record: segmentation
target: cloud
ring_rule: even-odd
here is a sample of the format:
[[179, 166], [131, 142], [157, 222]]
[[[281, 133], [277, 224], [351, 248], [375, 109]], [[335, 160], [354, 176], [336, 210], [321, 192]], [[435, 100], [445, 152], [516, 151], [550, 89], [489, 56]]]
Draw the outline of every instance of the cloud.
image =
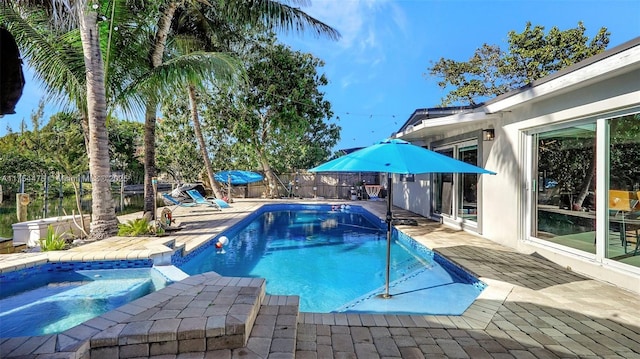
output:
[[379, 42], [379, 33], [383, 27], [382, 25], [391, 12], [394, 23], [404, 31], [406, 19], [401, 8], [388, 0], [314, 0], [310, 7], [301, 8], [304, 11], [338, 30], [342, 36], [338, 43], [343, 51], [356, 49], [362, 51], [379, 48], [383, 45]]
[[315, 41], [305, 41], [304, 47], [323, 59], [328, 63], [336, 63], [356, 65], [358, 76], [353, 73], [346, 75], [338, 81], [342, 88], [352, 86], [363, 76], [369, 78], [372, 74], [372, 69], [382, 66], [386, 63], [389, 49], [398, 45], [397, 33], [401, 33], [403, 37], [407, 37], [407, 18], [403, 9], [392, 1], [386, 0], [313, 0], [310, 6], [301, 8], [308, 14], [335, 28], [340, 32], [341, 36], [337, 43], [330, 43]]

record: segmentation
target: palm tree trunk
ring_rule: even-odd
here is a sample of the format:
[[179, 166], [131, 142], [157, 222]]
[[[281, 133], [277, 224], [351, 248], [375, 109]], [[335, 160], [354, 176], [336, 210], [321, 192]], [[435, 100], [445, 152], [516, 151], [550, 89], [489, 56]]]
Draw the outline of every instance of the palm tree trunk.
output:
[[144, 148], [144, 155], [143, 164], [145, 169], [144, 174], [144, 200], [143, 211], [144, 215], [151, 215], [150, 219], [155, 219], [155, 213], [153, 213], [156, 196], [153, 186], [152, 179], [156, 176], [155, 155], [155, 140], [156, 110], [157, 106], [154, 101], [149, 101], [146, 106], [143, 142]]
[[89, 10], [89, 6], [85, 4], [78, 7], [79, 25], [85, 61], [87, 96], [87, 109], [89, 133], [89, 168], [91, 176], [92, 190], [92, 217], [90, 238], [98, 240], [106, 238], [117, 233], [117, 226], [118, 222], [111, 192], [108, 138], [106, 127], [106, 98], [103, 63], [101, 55], [97, 24], [97, 13]]
[[217, 182], [215, 181], [211, 163], [201, 129], [197, 108], [197, 100], [195, 88], [191, 83], [188, 87], [189, 96], [191, 108], [191, 114], [194, 127], [194, 131], [200, 148], [208, 178], [215, 196], [215, 197], [219, 199], [223, 198], [223, 193]]
[[[156, 176], [155, 157], [155, 136], [156, 112], [158, 105], [155, 101], [149, 100], [146, 105], [144, 143], [144, 157], [143, 161], [145, 169], [144, 184], [144, 201], [143, 212], [147, 214], [153, 211], [155, 198], [153, 191], [152, 179]], [[176, 10], [184, 1], [170, 1], [164, 8], [158, 21], [156, 35], [149, 54], [150, 66], [153, 69], [161, 65], [163, 61], [163, 56], [171, 23]], [[155, 212], [151, 217], [155, 220]]]

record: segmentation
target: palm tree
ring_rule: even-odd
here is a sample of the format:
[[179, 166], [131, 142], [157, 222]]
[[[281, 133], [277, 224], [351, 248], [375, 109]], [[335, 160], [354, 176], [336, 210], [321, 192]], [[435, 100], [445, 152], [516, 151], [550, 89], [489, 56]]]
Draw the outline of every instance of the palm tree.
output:
[[[174, 28], [174, 34], [189, 35], [190, 40], [185, 43], [197, 46], [206, 51], [219, 51], [228, 52], [232, 51], [230, 43], [239, 40], [240, 30], [243, 26], [253, 27], [263, 31], [278, 30], [303, 32], [306, 27], [315, 30], [317, 36], [326, 36], [332, 39], [336, 39], [340, 36], [336, 30], [298, 9], [278, 1], [266, 0], [232, 0], [226, 1], [222, 0], [212, 6], [194, 6], [179, 13], [179, 20]], [[194, 130], [203, 159], [208, 179], [216, 198], [222, 198], [222, 191], [214, 178], [212, 166], [203, 134], [197, 110], [197, 98], [196, 83], [188, 83], [187, 90], [190, 101]], [[291, 1], [298, 5], [305, 5], [308, 1]]]
[[[181, 56], [176, 56], [168, 62], [166, 58], [167, 50], [167, 42], [171, 33], [171, 24], [177, 10], [185, 4], [184, 0], [166, 2], [161, 9], [155, 28], [153, 39], [148, 49], [147, 64], [149, 73], [160, 75], [167, 86], [167, 81], [175, 87], [168, 86], [175, 89], [179, 86], [184, 89], [184, 84], [200, 82], [207, 78], [207, 74], [215, 76], [222, 74], [227, 74], [234, 68], [230, 57], [223, 54], [218, 54], [198, 52], [191, 52]], [[144, 165], [145, 169], [144, 186], [144, 212], [148, 213], [153, 210], [155, 198], [153, 190], [152, 178], [156, 176], [155, 136], [156, 120], [158, 106], [161, 95], [157, 94], [146, 97], [144, 104], [145, 114], [144, 137]], [[147, 89], [152, 90], [154, 86], [147, 86]], [[177, 65], [186, 65], [181, 68]], [[182, 81], [174, 81], [178, 78]], [[201, 60], [195, 62], [190, 60]], [[169, 76], [173, 80], [168, 80]]]
[[86, 0], [79, 0], [77, 4], [77, 10], [80, 34], [85, 62], [87, 100], [86, 100], [89, 136], [89, 168], [91, 176], [92, 213], [91, 230], [91, 239], [103, 239], [116, 234], [118, 221], [115, 212], [115, 208], [111, 191], [111, 180], [108, 135], [106, 130], [107, 108], [104, 70], [97, 19], [98, 18], [97, 7], [93, 6], [89, 7]]
[[[118, 223], [111, 194], [108, 140], [106, 130], [106, 99], [104, 69], [100, 44], [100, 32], [98, 26], [98, 4], [90, 6], [87, 0], [63, 0], [21, 1], [4, 1], [0, 11], [0, 22], [13, 33], [20, 45], [24, 47], [26, 56], [44, 82], [50, 92], [58, 95], [67, 94], [69, 102], [73, 102], [83, 115], [89, 160], [89, 168], [92, 179], [92, 217], [90, 238], [95, 239], [103, 239], [116, 233]], [[81, 39], [84, 62], [83, 67], [77, 67], [77, 61], [72, 62], [72, 66], [63, 66], [65, 55], [56, 51], [52, 45], [46, 46], [46, 39], [21, 19], [20, 12], [26, 13], [35, 9], [32, 15], [45, 14], [52, 19], [51, 33], [63, 32], [77, 27]], [[77, 72], [84, 70], [84, 77]], [[79, 95], [86, 90], [86, 97]], [[44, 44], [42, 48], [37, 47]]]

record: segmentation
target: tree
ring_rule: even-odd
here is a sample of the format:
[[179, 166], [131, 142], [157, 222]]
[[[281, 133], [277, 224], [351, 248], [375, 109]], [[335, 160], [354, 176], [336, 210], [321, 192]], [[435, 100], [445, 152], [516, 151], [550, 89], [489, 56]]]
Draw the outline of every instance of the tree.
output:
[[[67, 95], [68, 101], [74, 103], [83, 115], [88, 144], [89, 168], [92, 178], [92, 209], [91, 238], [96, 239], [103, 239], [116, 233], [118, 223], [111, 194], [108, 140], [106, 130], [106, 96], [104, 70], [104, 63], [102, 58], [100, 30], [98, 26], [100, 3], [91, 4], [86, 0], [67, 1], [61, 0], [24, 1], [16, 0], [0, 6], [0, 21], [14, 36], [37, 73], [43, 80], [49, 91], [62, 95]], [[83, 66], [79, 66], [79, 58], [71, 46], [61, 50], [54, 45], [47, 36], [66, 32], [70, 29], [78, 29], [81, 42]], [[44, 19], [51, 19], [44, 33], [38, 28], [30, 25], [19, 13], [31, 14], [40, 17], [40, 24], [45, 24]], [[66, 40], [61, 44], [69, 44]], [[66, 65], [65, 60], [71, 60]]]
[[[213, 6], [195, 6], [181, 13], [174, 32], [178, 34], [190, 34], [189, 39], [186, 43], [200, 48], [206, 51], [231, 51], [231, 44], [242, 37], [241, 28], [245, 26], [262, 29], [279, 29], [285, 31], [295, 30], [300, 32], [307, 28], [315, 30], [317, 36], [325, 36], [334, 39], [339, 36], [336, 30], [306, 14], [302, 11], [277, 1], [265, 0], [250, 1], [244, 0], [221, 1]], [[191, 107], [192, 121], [208, 179], [216, 198], [222, 198], [222, 191], [214, 178], [210, 157], [204, 139], [197, 109], [197, 81], [188, 83], [187, 90]], [[303, 5], [304, 1], [292, 1]], [[200, 90], [206, 90], [206, 86], [200, 86]]]
[[563, 31], [554, 26], [546, 35], [542, 26], [533, 27], [529, 21], [521, 34], [511, 30], [508, 34], [508, 51], [502, 51], [498, 45], [483, 44], [468, 61], [464, 62], [442, 58], [427, 69], [428, 75], [440, 78], [438, 87], [451, 90], [442, 100], [440, 106], [448, 106], [454, 104], [475, 105], [489, 98], [529, 84], [534, 81], [592, 56], [605, 50], [609, 42], [610, 33], [603, 26], [591, 40], [585, 35], [586, 29], [581, 21], [576, 28]]
[[144, 170], [142, 163], [142, 147], [143, 125], [135, 121], [123, 121], [111, 118], [108, 124], [108, 128], [110, 149], [111, 167], [115, 170], [123, 171], [129, 176], [136, 179], [143, 178]]
[[[88, 162], [80, 117], [67, 113], [59, 113], [51, 117], [47, 125], [42, 128], [42, 148], [47, 152], [49, 167], [53, 170], [71, 179], [83, 174], [88, 168]], [[76, 181], [71, 181], [76, 200], [76, 206], [80, 219], [79, 229], [84, 233], [84, 217], [82, 211], [80, 189]]]
[[332, 116], [330, 105], [318, 88], [328, 83], [326, 76], [317, 74], [317, 68], [323, 66], [323, 62], [309, 54], [298, 52], [275, 42], [273, 35], [253, 44], [243, 58], [245, 65], [249, 86], [216, 93], [216, 105], [212, 110], [217, 112], [221, 126], [228, 126], [236, 141], [251, 148], [265, 176], [268, 186], [268, 196], [276, 197], [278, 182], [274, 170], [291, 170], [299, 166], [307, 168], [328, 157], [331, 149], [339, 138], [339, 127], [334, 124], [328, 124], [324, 121]]
[[197, 181], [202, 171], [202, 158], [197, 147], [193, 145], [196, 141], [193, 127], [191, 125], [191, 111], [187, 99], [181, 96], [175, 98], [167, 99], [163, 104], [161, 110], [164, 118], [158, 119], [157, 126], [157, 146], [163, 150], [158, 152], [157, 160], [158, 170], [165, 172], [172, 177], [175, 182], [180, 184]]

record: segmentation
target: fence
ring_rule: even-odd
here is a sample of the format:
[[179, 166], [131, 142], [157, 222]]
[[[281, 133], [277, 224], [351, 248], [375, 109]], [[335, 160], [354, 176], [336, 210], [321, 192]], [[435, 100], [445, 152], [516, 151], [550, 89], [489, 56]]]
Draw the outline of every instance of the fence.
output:
[[[351, 189], [358, 191], [359, 195], [363, 195], [364, 191], [360, 186], [364, 183], [369, 184], [380, 184], [380, 175], [376, 173], [336, 173], [291, 173], [277, 175], [280, 181], [277, 185], [277, 192], [280, 197], [297, 197], [310, 198], [319, 197], [331, 199], [351, 199]], [[233, 198], [258, 198], [265, 197], [267, 187], [265, 182], [258, 182], [249, 184], [245, 186], [237, 186], [233, 187], [232, 194]]]
[[[279, 181], [276, 185], [276, 191], [279, 197], [295, 197], [312, 198], [319, 197], [331, 199], [350, 199], [352, 190], [357, 191], [359, 197], [366, 197], [362, 184], [380, 184], [381, 176], [376, 173], [350, 173], [334, 172], [332, 173], [285, 173], [277, 176]], [[14, 186], [5, 189], [4, 197], [13, 198], [12, 193], [26, 192], [46, 198], [52, 195], [63, 198], [62, 184], [66, 182], [76, 182], [80, 185], [84, 183], [90, 183], [91, 179], [87, 174], [70, 178], [57, 174], [44, 174], [37, 176], [31, 176], [17, 175], [10, 181], [0, 179], [0, 183], [14, 182]], [[262, 181], [244, 186], [233, 186], [232, 191], [232, 198], [261, 198], [266, 197], [266, 182]], [[114, 184], [114, 195], [125, 188], [125, 183], [135, 183], [130, 176], [122, 173], [114, 173], [110, 179]], [[127, 185], [126, 193], [143, 192], [142, 185]], [[81, 185], [80, 189], [82, 196], [89, 193]], [[131, 192], [131, 188], [139, 188], [139, 191], [135, 190]]]

